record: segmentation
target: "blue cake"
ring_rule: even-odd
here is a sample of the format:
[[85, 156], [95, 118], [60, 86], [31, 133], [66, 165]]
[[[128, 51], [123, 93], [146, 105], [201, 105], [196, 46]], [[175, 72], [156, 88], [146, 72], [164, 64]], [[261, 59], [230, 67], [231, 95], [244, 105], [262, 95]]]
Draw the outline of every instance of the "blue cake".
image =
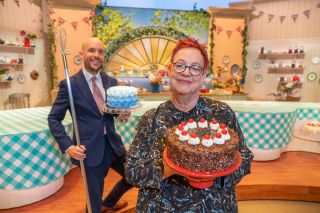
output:
[[113, 108], [129, 108], [137, 105], [138, 103], [137, 89], [135, 87], [129, 86], [113, 86], [115, 87], [110, 87], [106, 92], [107, 99], [106, 97], [107, 102], [107, 106]]

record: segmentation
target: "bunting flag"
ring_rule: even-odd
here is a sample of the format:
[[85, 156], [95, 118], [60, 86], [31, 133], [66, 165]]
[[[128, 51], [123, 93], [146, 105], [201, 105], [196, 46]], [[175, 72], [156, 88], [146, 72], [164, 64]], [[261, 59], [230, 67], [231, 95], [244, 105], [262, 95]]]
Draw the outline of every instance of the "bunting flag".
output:
[[20, 0], [14, 0], [14, 1], [19, 8], [20, 6]]
[[58, 25], [63, 25], [65, 23], [65, 19], [61, 18], [63, 17], [58, 17]]
[[73, 21], [72, 23], [71, 21], [71, 24], [75, 31], [77, 30], [78, 22], [77, 21]]
[[[302, 11], [299, 13], [283, 15], [276, 15], [272, 14], [266, 13], [266, 12], [261, 10], [257, 10], [258, 12], [258, 16], [259, 18], [264, 15], [267, 14], [268, 14], [268, 23], [270, 23], [273, 19], [276, 16], [278, 16], [281, 24], [282, 24], [287, 17], [291, 17], [291, 18], [295, 24], [300, 14], [301, 14], [305, 15], [307, 19], [309, 19], [311, 14], [311, 9], [307, 9], [307, 10]], [[320, 8], [320, 2], [315, 5], [318, 8]]]
[[88, 17], [84, 17], [82, 20], [82, 21], [90, 26], [90, 18]]
[[270, 23], [274, 17], [274, 15], [273, 14], [269, 14], [268, 17], [268, 23]]
[[3, 7], [4, 7], [4, 1], [6, 0], [0, 0]]
[[264, 15], [264, 12], [263, 11], [259, 11], [258, 17], [259, 16], [260, 17]]
[[291, 17], [294, 22], [295, 24], [298, 17], [298, 14], [293, 14]]
[[219, 35], [223, 30], [223, 28], [219, 26], [217, 28], [217, 34]]
[[234, 31], [237, 31], [241, 36], [242, 30], [241, 26], [239, 26], [232, 30], [233, 29], [225, 29], [222, 27], [218, 25], [217, 28], [217, 35], [218, 35], [223, 31], [225, 31], [228, 38], [229, 39], [230, 39]]
[[48, 11], [49, 15], [53, 14], [54, 13], [54, 9], [49, 3], [48, 6]]
[[311, 13], [311, 10], [309, 9], [310, 10], [306, 10], [302, 13], [307, 17], [308, 20]]
[[280, 18], [281, 25], [282, 24], [286, 17], [287, 16], [282, 16], [278, 17]]
[[239, 26], [235, 29], [241, 34], [242, 32], [242, 30], [240, 26]]
[[95, 9], [92, 9], [90, 12], [90, 16], [93, 17], [95, 17], [97, 15]]
[[229, 40], [231, 36], [233, 32], [233, 31], [227, 30], [229, 31], [226, 31], [228, 38]]

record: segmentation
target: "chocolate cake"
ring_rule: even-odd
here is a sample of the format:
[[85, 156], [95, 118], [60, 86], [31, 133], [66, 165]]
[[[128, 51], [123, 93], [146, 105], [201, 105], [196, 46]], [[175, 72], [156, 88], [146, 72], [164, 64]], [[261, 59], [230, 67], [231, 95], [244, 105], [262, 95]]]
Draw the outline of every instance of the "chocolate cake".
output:
[[[183, 126], [189, 126], [184, 121], [181, 124], [173, 127], [167, 132], [166, 143], [168, 158], [174, 163], [179, 166], [191, 171], [208, 172], [220, 171], [228, 169], [237, 162], [238, 152], [238, 137], [236, 132], [222, 124], [218, 124], [220, 126], [218, 130], [213, 130], [210, 125], [201, 128], [197, 125], [187, 129]], [[226, 131], [229, 135], [223, 144], [219, 142], [221, 134], [225, 134]], [[202, 142], [205, 139], [209, 139], [217, 142], [209, 143]], [[189, 139], [184, 141], [179, 140], [187, 138], [183, 134], [187, 135]], [[221, 126], [225, 129], [221, 131]], [[192, 138], [197, 138], [197, 140], [193, 140]], [[181, 138], [179, 138], [181, 134]]]

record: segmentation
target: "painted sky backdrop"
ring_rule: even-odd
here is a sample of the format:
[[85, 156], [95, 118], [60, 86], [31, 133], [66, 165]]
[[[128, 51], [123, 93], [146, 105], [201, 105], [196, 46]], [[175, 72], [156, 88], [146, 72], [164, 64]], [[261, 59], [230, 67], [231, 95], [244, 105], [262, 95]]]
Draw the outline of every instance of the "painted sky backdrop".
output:
[[209, 7], [229, 7], [229, 2], [240, 2], [245, 0], [106, 0], [108, 6], [128, 7], [145, 8], [165, 9], [188, 10], [192, 10], [195, 3], [197, 3], [197, 7], [205, 9]]

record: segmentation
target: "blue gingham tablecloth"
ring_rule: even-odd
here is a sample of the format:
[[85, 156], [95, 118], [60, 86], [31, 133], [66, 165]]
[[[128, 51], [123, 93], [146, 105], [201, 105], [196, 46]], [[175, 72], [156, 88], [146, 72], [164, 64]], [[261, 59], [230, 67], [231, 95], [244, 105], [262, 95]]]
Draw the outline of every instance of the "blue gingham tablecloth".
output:
[[[0, 189], [12, 190], [27, 189], [43, 186], [64, 176], [68, 171], [71, 165], [70, 160], [67, 156], [62, 154], [58, 146], [48, 128], [47, 122], [47, 118], [50, 108], [48, 107], [43, 107], [37, 108], [0, 111]], [[70, 136], [72, 132], [71, 124], [71, 120], [70, 116], [67, 116], [63, 123], [64, 123], [67, 132]]]

